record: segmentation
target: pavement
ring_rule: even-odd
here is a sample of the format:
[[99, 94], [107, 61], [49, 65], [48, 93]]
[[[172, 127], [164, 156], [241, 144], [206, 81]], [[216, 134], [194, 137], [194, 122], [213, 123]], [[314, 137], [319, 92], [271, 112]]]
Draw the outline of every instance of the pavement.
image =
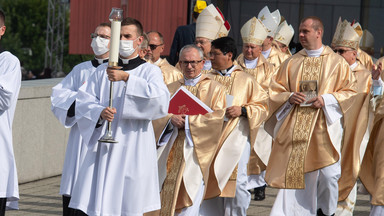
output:
[[[18, 211], [7, 211], [5, 216], [33, 216], [56, 215], [62, 215], [62, 200], [59, 191], [61, 175], [54, 177], [19, 185], [19, 190], [20, 194], [19, 209]], [[247, 213], [248, 216], [267, 216], [269, 215], [278, 190], [267, 187], [266, 190], [266, 199], [262, 201], [251, 201], [251, 203]], [[369, 215], [370, 207], [369, 196], [367, 195], [358, 194], [356, 208], [355, 206], [354, 216], [365, 216]], [[362, 184], [358, 183], [358, 187]]]

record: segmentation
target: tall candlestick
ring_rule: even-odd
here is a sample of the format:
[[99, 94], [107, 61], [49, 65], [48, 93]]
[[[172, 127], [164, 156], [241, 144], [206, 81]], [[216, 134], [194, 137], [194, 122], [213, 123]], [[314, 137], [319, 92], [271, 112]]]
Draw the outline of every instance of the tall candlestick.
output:
[[109, 16], [109, 18], [111, 22], [111, 39], [110, 44], [109, 61], [108, 65], [109, 67], [113, 67], [118, 65], [119, 49], [120, 36], [121, 24], [123, 17], [123, 10], [119, 8], [112, 8], [112, 10]]
[[[112, 8], [109, 18], [111, 22], [111, 35], [110, 48], [108, 66], [110, 68], [117, 69], [122, 68], [118, 66], [119, 47], [120, 37], [121, 24], [123, 17], [123, 10], [119, 8]], [[99, 142], [110, 143], [117, 143], [117, 142], [114, 138], [112, 132], [112, 122], [108, 122], [107, 129], [105, 133], [101, 139], [100, 138]], [[109, 101], [109, 107], [112, 108], [113, 106], [113, 83], [111, 80], [110, 84]]]

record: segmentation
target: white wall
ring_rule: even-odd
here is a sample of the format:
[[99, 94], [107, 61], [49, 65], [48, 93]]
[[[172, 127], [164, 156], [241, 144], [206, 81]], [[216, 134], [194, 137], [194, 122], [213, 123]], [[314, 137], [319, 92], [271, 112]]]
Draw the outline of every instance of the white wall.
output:
[[19, 183], [23, 183], [41, 179], [61, 174], [64, 159], [65, 151], [69, 133], [69, 129], [65, 129], [54, 116], [50, 109], [51, 105], [50, 98], [52, 87], [61, 81], [61, 79], [51, 79], [27, 81], [22, 81], [21, 87], [13, 124], [13, 144], [18, 173]]

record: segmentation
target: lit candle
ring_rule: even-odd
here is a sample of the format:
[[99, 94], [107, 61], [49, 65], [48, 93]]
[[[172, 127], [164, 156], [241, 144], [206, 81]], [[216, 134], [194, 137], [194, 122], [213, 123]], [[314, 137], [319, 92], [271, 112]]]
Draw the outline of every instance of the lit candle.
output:
[[123, 18], [123, 10], [119, 8], [112, 8], [112, 10], [109, 16], [109, 20], [111, 21], [111, 39], [110, 44], [109, 61], [108, 66], [110, 67], [114, 67], [118, 65], [119, 47], [120, 38], [121, 22]]

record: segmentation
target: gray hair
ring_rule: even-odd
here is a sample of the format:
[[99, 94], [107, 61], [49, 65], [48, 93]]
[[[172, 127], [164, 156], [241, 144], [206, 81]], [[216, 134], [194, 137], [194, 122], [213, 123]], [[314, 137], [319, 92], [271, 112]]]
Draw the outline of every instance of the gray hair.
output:
[[197, 46], [193, 44], [188, 44], [190, 45], [184, 45], [186, 46], [182, 47], [179, 53], [179, 56], [181, 56], [183, 52], [188, 50], [193, 49], [197, 50], [200, 56], [201, 60], [205, 59], [204, 58], [204, 54], [202, 50], [202, 49]]
[[141, 44], [140, 45], [140, 49], [146, 49], [148, 46], [149, 41], [148, 37], [146, 33], [143, 33], [143, 40]]

